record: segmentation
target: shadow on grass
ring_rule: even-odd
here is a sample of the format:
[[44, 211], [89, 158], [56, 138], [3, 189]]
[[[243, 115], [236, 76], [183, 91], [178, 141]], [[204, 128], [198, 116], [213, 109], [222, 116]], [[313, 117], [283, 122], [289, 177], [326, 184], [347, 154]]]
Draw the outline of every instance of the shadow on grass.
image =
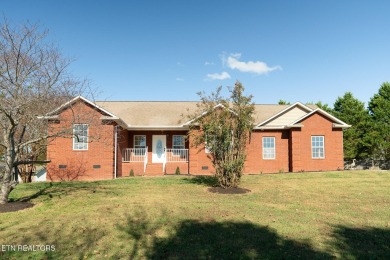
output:
[[[125, 235], [121, 238], [129, 241], [129, 243], [133, 243], [133, 247], [129, 256], [130, 259], [138, 258], [155, 259], [289, 259], [293, 258], [314, 259], [333, 259], [331, 255], [316, 250], [309, 243], [297, 241], [279, 236], [276, 231], [265, 226], [255, 225], [249, 222], [235, 222], [231, 221], [217, 222], [206, 222], [194, 220], [186, 220], [176, 223], [160, 223], [146, 220], [145, 215], [141, 218], [141, 214], [128, 216], [126, 224], [117, 226]], [[167, 230], [167, 226], [172, 227]]]
[[[94, 193], [104, 190], [105, 188], [101, 187], [98, 183], [92, 182], [48, 182], [46, 183], [37, 184], [33, 183], [30, 183], [18, 185], [16, 190], [12, 191], [11, 196], [9, 199], [9, 202], [29, 202], [33, 199], [42, 197], [50, 199], [54, 197], [59, 197], [68, 195], [74, 192], [78, 192], [82, 190], [88, 191]], [[27, 193], [29, 195], [23, 195]]]
[[48, 194], [47, 190], [51, 188], [54, 185], [51, 182], [47, 184], [46, 183], [44, 187], [40, 189], [36, 192], [30, 195], [22, 197], [15, 199], [10, 198], [10, 202], [28, 202], [43, 195], [47, 195]]
[[333, 247], [340, 253], [341, 258], [346, 259], [390, 259], [390, 229], [370, 228], [354, 228], [342, 226], [336, 226], [333, 232], [334, 242], [330, 245]]
[[202, 185], [211, 187], [215, 187], [218, 186], [218, 181], [216, 177], [214, 176], [195, 176], [191, 178], [185, 178], [184, 180], [192, 184]]

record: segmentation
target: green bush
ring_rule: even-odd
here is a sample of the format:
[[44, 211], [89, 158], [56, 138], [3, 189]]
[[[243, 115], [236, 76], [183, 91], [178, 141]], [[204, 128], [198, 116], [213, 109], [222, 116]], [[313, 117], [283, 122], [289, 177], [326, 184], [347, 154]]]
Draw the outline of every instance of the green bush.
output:
[[134, 171], [135, 170], [131, 169], [129, 175], [130, 177], [134, 177]]
[[177, 167], [175, 173], [175, 175], [180, 175], [181, 174], [180, 169], [181, 168]]

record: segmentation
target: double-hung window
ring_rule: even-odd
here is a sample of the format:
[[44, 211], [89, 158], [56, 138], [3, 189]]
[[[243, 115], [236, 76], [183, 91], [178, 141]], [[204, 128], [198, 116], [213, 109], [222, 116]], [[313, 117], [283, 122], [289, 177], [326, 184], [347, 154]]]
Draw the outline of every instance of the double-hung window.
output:
[[276, 156], [275, 137], [263, 137], [262, 140], [263, 155], [263, 159], [275, 159], [276, 157]]
[[172, 149], [173, 155], [181, 155], [183, 152], [182, 148], [183, 149], [185, 149], [185, 136], [183, 135], [173, 135], [172, 138]]
[[134, 154], [137, 155], [143, 155], [145, 154], [146, 142], [146, 135], [134, 135]]
[[88, 150], [88, 124], [74, 124], [73, 127], [73, 150]]
[[325, 158], [324, 143], [324, 136], [312, 136], [311, 138], [312, 154], [312, 158], [315, 159], [320, 159]]
[[185, 136], [181, 135], [173, 135], [173, 143], [172, 148], [175, 149], [185, 149]]

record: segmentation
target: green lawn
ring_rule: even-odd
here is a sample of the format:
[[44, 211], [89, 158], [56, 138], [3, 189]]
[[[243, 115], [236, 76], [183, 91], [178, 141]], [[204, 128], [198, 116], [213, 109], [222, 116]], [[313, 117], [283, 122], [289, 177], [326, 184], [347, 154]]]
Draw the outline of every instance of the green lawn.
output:
[[236, 195], [218, 194], [207, 191], [214, 181], [209, 177], [170, 176], [166, 177], [136, 177], [109, 181], [91, 182], [21, 184], [11, 194], [11, 200], [30, 199], [36, 206], [22, 211], [0, 214], [0, 245], [55, 245], [55, 252], [13, 252], [0, 250], [0, 258], [21, 259], [25, 258], [38, 259], [107, 259], [167, 259], [271, 259], [278, 258], [327, 259], [331, 258], [354, 259], [371, 258], [390, 259], [390, 172], [350, 171], [344, 172], [305, 173], [243, 176], [241, 187], [251, 189], [250, 193]]

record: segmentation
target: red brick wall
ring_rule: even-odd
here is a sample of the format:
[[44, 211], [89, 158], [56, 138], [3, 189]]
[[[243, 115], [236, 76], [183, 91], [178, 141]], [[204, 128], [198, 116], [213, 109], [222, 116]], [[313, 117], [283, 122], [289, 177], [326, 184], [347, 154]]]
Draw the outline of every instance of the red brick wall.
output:
[[128, 147], [128, 141], [129, 143], [128, 136], [129, 138], [128, 132], [127, 130], [120, 128], [118, 129], [117, 140], [118, 149], [117, 152], [117, 177], [120, 177], [129, 176], [129, 171], [122, 162], [123, 153], [123, 149]]
[[[48, 175], [54, 176], [55, 180], [59, 180], [54, 175], [65, 169], [59, 169], [59, 165], [66, 165], [67, 169], [81, 169], [85, 172], [77, 180], [91, 180], [112, 179], [114, 175], [114, 124], [103, 122], [100, 118], [102, 114], [80, 100], [70, 109], [66, 109], [60, 114], [58, 122], [51, 122], [49, 128], [49, 133], [54, 133], [63, 130], [68, 130], [68, 138], [60, 137], [50, 140], [47, 150], [47, 158], [52, 161], [48, 165]], [[89, 137], [88, 150], [73, 150], [73, 140], [70, 135], [73, 123], [85, 123], [89, 125]], [[100, 165], [100, 168], [94, 168], [93, 165]]]
[[209, 175], [215, 173], [215, 169], [212, 165], [211, 160], [209, 157], [210, 155], [209, 154], [205, 152], [204, 146], [194, 147], [191, 144], [194, 137], [190, 137], [190, 142], [189, 155], [190, 161], [189, 166], [189, 170], [191, 174], [204, 175]]
[[[335, 129], [332, 126], [332, 122], [317, 112], [300, 123], [304, 125], [301, 129], [295, 129], [291, 130], [291, 171], [295, 172], [304, 171], [324, 171], [342, 169], [344, 168], [343, 155], [343, 133], [341, 128]], [[325, 148], [325, 159], [312, 159], [311, 142], [311, 136], [320, 135], [324, 136]]]
[[[304, 125], [302, 128], [296, 128], [289, 130], [279, 130], [253, 131], [249, 142], [247, 145], [247, 158], [244, 169], [244, 173], [249, 174], [268, 173], [310, 171], [323, 171], [343, 169], [343, 146], [342, 129], [334, 129], [331, 121], [317, 112], [300, 123]], [[211, 174], [215, 172], [210, 160], [202, 147], [195, 148], [190, 146], [190, 174]], [[325, 159], [312, 159], [311, 148], [311, 135], [323, 135], [325, 142]], [[275, 137], [276, 159], [263, 159], [262, 137]], [[208, 167], [208, 170], [202, 170], [202, 166]]]
[[168, 162], [166, 166], [166, 174], [175, 174], [176, 172], [177, 167], [179, 167], [180, 171], [180, 174], [188, 174], [189, 172], [189, 164], [185, 162]]
[[[250, 140], [247, 146], [247, 159], [245, 165], [244, 172], [247, 173], [257, 174], [258, 173], [264, 173], [289, 172], [289, 130], [279, 131], [259, 131], [257, 130], [252, 132]], [[262, 137], [275, 137], [275, 150], [276, 154], [275, 159], [263, 159]]]

